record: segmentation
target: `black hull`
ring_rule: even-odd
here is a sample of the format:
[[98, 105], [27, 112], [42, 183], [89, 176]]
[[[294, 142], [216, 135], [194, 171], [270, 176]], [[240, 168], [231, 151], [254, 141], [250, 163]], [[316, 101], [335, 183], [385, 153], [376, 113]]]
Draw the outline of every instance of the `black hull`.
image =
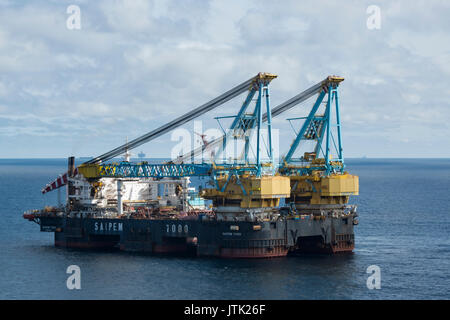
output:
[[322, 217], [299, 219], [281, 219], [277, 221], [252, 222], [242, 221], [236, 222], [208, 220], [207, 221], [174, 219], [161, 220], [143, 219], [70, 218], [64, 217], [44, 217], [40, 219], [41, 231], [55, 232], [55, 246], [68, 248], [89, 249], [109, 249], [116, 248], [124, 251], [175, 254], [181, 255], [208, 256], [227, 258], [271, 258], [306, 253], [350, 253], [354, 250], [353, 216], [342, 218]]

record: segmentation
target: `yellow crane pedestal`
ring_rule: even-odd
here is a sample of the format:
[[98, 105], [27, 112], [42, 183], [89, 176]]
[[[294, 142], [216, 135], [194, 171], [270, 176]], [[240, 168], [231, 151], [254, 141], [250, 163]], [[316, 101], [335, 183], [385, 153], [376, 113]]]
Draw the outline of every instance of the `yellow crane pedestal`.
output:
[[321, 176], [318, 172], [315, 174], [304, 176], [290, 176], [291, 191], [290, 200], [298, 204], [346, 204], [349, 200], [349, 196], [359, 194], [359, 177], [345, 172], [344, 174], [332, 174], [328, 176]]
[[218, 188], [210, 188], [202, 190], [201, 197], [208, 199], [213, 200], [215, 206], [222, 206], [226, 205], [233, 206], [239, 206], [242, 208], [253, 208], [274, 207], [278, 206], [281, 198], [289, 197], [290, 193], [290, 181], [289, 177], [277, 176], [264, 176], [260, 177], [254, 176], [241, 176], [238, 178], [235, 176], [222, 175], [217, 178]]

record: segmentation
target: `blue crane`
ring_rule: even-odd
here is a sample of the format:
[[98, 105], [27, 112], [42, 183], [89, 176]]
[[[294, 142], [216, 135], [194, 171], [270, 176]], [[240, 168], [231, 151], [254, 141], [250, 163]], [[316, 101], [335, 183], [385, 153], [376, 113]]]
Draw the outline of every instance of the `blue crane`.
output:
[[[156, 178], [194, 176], [205, 176], [229, 172], [239, 173], [246, 172], [261, 175], [262, 166], [260, 153], [261, 137], [261, 129], [264, 123], [267, 123], [269, 141], [267, 148], [268, 155], [271, 160], [270, 164], [274, 171], [273, 154], [271, 136], [271, 119], [318, 93], [321, 102], [324, 96], [323, 92], [329, 89], [335, 95], [337, 109], [337, 81], [332, 77], [328, 77], [274, 108], [270, 111], [268, 84], [277, 76], [269, 73], [258, 73], [257, 75], [242, 83], [214, 99], [204, 104], [168, 123], [136, 139], [83, 163], [80, 167], [98, 166], [94, 176], [103, 177], [152, 177]], [[223, 136], [208, 142], [208, 148], [218, 147], [224, 148], [228, 139], [238, 136], [245, 137], [245, 148], [244, 152], [245, 164], [225, 164], [217, 165], [213, 163], [191, 164], [184, 162], [205, 150], [204, 145], [178, 158], [163, 164], [133, 163], [126, 162], [116, 163], [105, 163], [106, 161], [152, 140], [194, 119], [207, 112], [212, 110], [246, 91], [249, 91], [237, 115], [230, 117], [234, 119], [228, 131]], [[248, 164], [249, 133], [256, 128], [257, 130], [257, 155], [256, 163]], [[295, 141], [284, 161], [284, 167], [294, 161], [292, 155], [302, 139], [300, 135]], [[250, 114], [246, 113], [255, 95], [257, 98], [254, 110]], [[43, 193], [55, 189], [50, 182], [44, 189]], [[341, 146], [340, 131], [338, 134], [339, 146]], [[65, 186], [65, 183], [59, 183], [57, 187]], [[263, 114], [263, 107], [265, 102], [266, 109]]]
[[[338, 95], [339, 82], [343, 82], [344, 78], [333, 76], [328, 76], [326, 83], [322, 87], [310, 112], [307, 117], [292, 118], [288, 119], [290, 122], [294, 120], [305, 120], [302, 125], [283, 160], [280, 166], [280, 172], [302, 175], [309, 174], [315, 170], [323, 171], [328, 175], [335, 172], [344, 172], [344, 163]], [[314, 146], [311, 152], [306, 152], [299, 158], [294, 158], [294, 153], [308, 141], [312, 141]], [[322, 104], [326, 104], [324, 110], [320, 108]], [[331, 158], [334, 152], [336, 158]], [[334, 108], [335, 118], [332, 117]], [[317, 161], [323, 157], [324, 161]]]
[[[257, 132], [257, 146], [256, 144], [257, 155], [255, 163], [235, 164], [223, 164], [217, 165], [213, 163], [189, 164], [191, 163], [176, 163], [154, 164], [142, 163], [136, 164], [128, 162], [99, 164], [95, 164], [95, 159], [106, 159], [112, 155], [116, 155], [116, 151], [107, 153], [107, 156], [102, 155], [87, 162], [79, 167], [85, 176], [91, 175], [84, 168], [96, 168], [96, 171], [90, 176], [107, 177], [151, 177], [158, 178], [169, 177], [204, 176], [222, 174], [233, 172], [233, 174], [240, 174], [244, 172], [250, 173], [261, 176], [263, 166], [259, 150], [261, 149], [261, 130], [263, 123], [263, 104], [265, 103], [266, 111], [270, 116], [270, 109], [268, 84], [278, 76], [268, 73], [259, 73], [252, 81], [249, 86], [247, 95], [237, 115], [228, 117], [234, 119], [231, 125], [229, 133], [225, 134], [221, 141], [225, 144], [231, 133], [238, 133], [246, 138], [246, 147], [247, 153], [249, 141], [247, 133], [256, 128]], [[271, 122], [269, 115], [267, 123], [269, 139], [267, 149], [268, 154], [271, 159], [270, 167], [274, 168], [272, 151], [271, 130]], [[258, 95], [253, 112], [249, 116], [246, 112], [256, 94]], [[194, 114], [189, 113], [166, 130], [171, 130], [186, 119], [191, 118]], [[137, 147], [135, 143], [132, 141], [124, 145], [125, 152], [130, 148]], [[155, 138], [153, 135], [147, 134], [145, 143]], [[133, 141], [141, 141], [143, 144], [143, 139], [139, 138]], [[224, 100], [219, 99], [217, 103], [223, 103]], [[205, 145], [200, 149], [204, 151]], [[120, 146], [118, 149], [123, 150]], [[267, 167], [266, 163], [263, 167]]]

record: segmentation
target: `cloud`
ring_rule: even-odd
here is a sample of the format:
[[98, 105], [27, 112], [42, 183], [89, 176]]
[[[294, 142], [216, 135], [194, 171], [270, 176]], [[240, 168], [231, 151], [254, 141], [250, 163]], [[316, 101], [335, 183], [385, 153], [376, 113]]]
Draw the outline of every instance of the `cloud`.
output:
[[[413, 5], [406, 1], [379, 1], [382, 18], [381, 30], [368, 30], [366, 25], [368, 1], [328, 1], [324, 2], [287, 0], [282, 3], [267, 1], [164, 1], [72, 1], [81, 7], [81, 30], [67, 30], [66, 25], [68, 3], [39, 1], [24, 3], [0, 1], [0, 151], [6, 137], [21, 142], [8, 145], [8, 156], [35, 149], [31, 145], [39, 145], [42, 153], [64, 156], [68, 151], [91, 155], [106, 151], [124, 141], [139, 136], [205, 102], [261, 71], [276, 73], [280, 76], [271, 83], [271, 104], [275, 106], [331, 74], [345, 76], [340, 92], [344, 140], [347, 155], [389, 156], [397, 154], [395, 146], [411, 155], [450, 156], [448, 134], [450, 117], [447, 86], [450, 72], [449, 21], [446, 15], [450, 5], [442, 1], [419, 1]], [[273, 123], [280, 127], [281, 148], [287, 151], [293, 134], [285, 118], [305, 115], [314, 102], [310, 100], [275, 119]], [[218, 127], [212, 118], [216, 115], [230, 115], [236, 112], [242, 102], [242, 97], [202, 117], [205, 129]], [[170, 136], [165, 136], [157, 143], [142, 148], [146, 153], [156, 156], [166, 156]]]

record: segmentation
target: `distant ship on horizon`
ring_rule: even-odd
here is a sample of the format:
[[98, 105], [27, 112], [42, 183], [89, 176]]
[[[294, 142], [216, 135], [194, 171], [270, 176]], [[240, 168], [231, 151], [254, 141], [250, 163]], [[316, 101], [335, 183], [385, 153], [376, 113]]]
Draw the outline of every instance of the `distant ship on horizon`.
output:
[[141, 158], [145, 158], [146, 154], [142, 151], [139, 153], [138, 152], [138, 157]]

